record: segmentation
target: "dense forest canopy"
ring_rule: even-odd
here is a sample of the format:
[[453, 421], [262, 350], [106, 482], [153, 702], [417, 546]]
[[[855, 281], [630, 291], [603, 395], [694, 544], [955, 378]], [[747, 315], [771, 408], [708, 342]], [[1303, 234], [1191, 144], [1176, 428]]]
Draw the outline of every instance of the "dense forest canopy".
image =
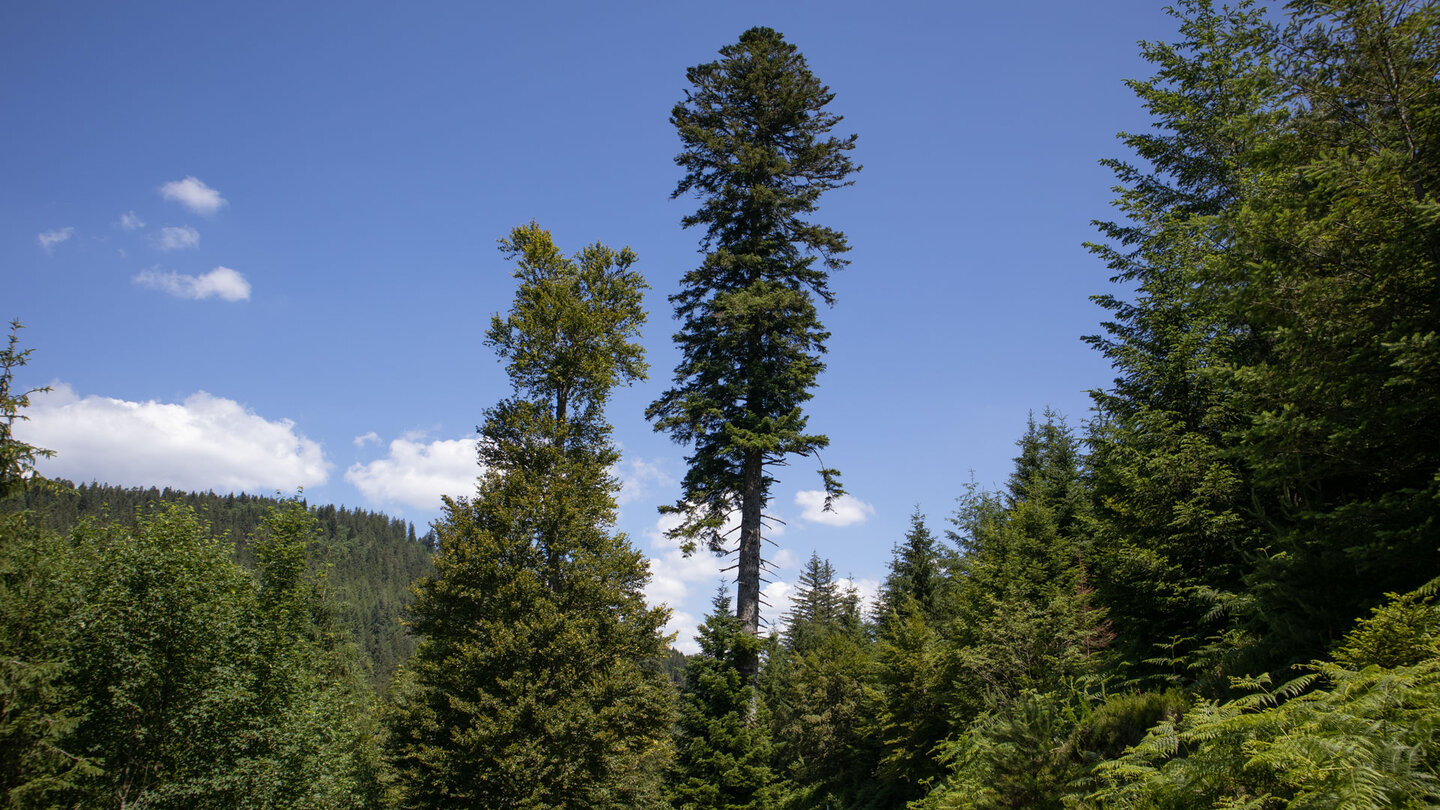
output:
[[[0, 366], [0, 801], [11, 807], [158, 807], [1188, 808], [1435, 807], [1440, 798], [1440, 201], [1440, 3], [1386, 0], [1227, 6], [1189, 0], [1174, 8], [1178, 37], [1140, 46], [1154, 74], [1130, 83], [1154, 126], [1120, 136], [1115, 211], [1090, 247], [1114, 273], [1092, 344], [1115, 371], [1082, 424], [1046, 408], [1030, 415], [1004, 486], [963, 488], [950, 515], [912, 514], [874, 600], [863, 599], [819, 549], [808, 558], [779, 633], [758, 633], [759, 523], [742, 518], [737, 542], [722, 534], [728, 511], [753, 511], [783, 459], [825, 447], [804, 418], [828, 336], [815, 315], [846, 237], [807, 220], [822, 192], [848, 184], [850, 139], [829, 136], [835, 98], [777, 31], [757, 27], [688, 74], [693, 88], [671, 114], [682, 138], [680, 194], [698, 190], [706, 256], [677, 298], [681, 365], [650, 417], [692, 450], [678, 538], [739, 558], [739, 588], [720, 587], [686, 661], [667, 648], [667, 608], [645, 604], [646, 558], [615, 525], [619, 486], [607, 404], [647, 370], [637, 336], [645, 318], [636, 253], [595, 244], [568, 255], [533, 221], [501, 241], [517, 290], [485, 336], [510, 376], [510, 393], [483, 412], [475, 495], [451, 500], [428, 538], [384, 516], [268, 499], [70, 485], [35, 474], [45, 451], [15, 437], [31, 393], [15, 387], [15, 371], [33, 360], [15, 325]], [[389, 623], [415, 583], [405, 620], [419, 644]]]

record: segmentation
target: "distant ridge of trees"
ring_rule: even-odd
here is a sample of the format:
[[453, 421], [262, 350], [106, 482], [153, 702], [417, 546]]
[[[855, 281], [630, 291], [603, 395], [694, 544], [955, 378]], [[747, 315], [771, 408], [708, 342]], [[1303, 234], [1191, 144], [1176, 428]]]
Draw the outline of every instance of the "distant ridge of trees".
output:
[[[374, 511], [330, 505], [312, 505], [300, 502], [313, 515], [320, 530], [321, 563], [329, 566], [329, 583], [342, 626], [351, 632], [372, 663], [372, 685], [382, 690], [397, 666], [407, 660], [414, 651], [415, 641], [399, 621], [411, 599], [410, 584], [432, 571], [432, 532], [417, 536], [414, 524]], [[232, 539], [236, 560], [250, 569], [256, 565], [250, 539], [272, 510], [283, 503], [276, 497], [237, 493], [193, 492], [165, 487], [126, 487], [94, 482], [77, 485], [58, 479], [56, 487], [34, 488], [0, 502], [0, 513], [30, 511], [43, 528], [64, 533], [88, 517], [133, 528], [141, 516], [154, 512], [161, 503], [188, 506], [211, 527], [215, 535]]]

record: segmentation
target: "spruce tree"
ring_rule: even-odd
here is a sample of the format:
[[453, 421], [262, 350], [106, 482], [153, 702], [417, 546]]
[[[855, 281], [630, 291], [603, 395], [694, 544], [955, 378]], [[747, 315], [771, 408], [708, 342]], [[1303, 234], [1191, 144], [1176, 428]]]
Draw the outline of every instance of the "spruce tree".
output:
[[752, 719], [755, 689], [741, 673], [740, 661], [758, 655], [759, 641], [744, 631], [738, 619], [731, 614], [730, 601], [722, 586], [696, 636], [701, 651], [687, 660], [676, 733], [676, 756], [668, 787], [669, 802], [678, 810], [709, 810], [716, 807], [737, 810], [764, 810], [775, 807], [780, 793], [770, 763], [772, 748], [763, 709]]
[[[1113, 389], [1096, 396], [1101, 417], [1093, 434], [1097, 580], [1130, 661], [1162, 656], [1224, 685], [1225, 675], [1279, 669], [1320, 654], [1385, 592], [1413, 589], [1440, 561], [1436, 550], [1437, 436], [1435, 343], [1440, 252], [1434, 216], [1440, 150], [1436, 127], [1437, 11], [1434, 4], [1351, 0], [1334, 4], [1296, 3], [1287, 27], [1268, 26], [1251, 3], [1220, 11], [1201, 1], [1182, 5], [1182, 43], [1146, 46], [1161, 72], [1135, 88], [1154, 114], [1160, 132], [1125, 139], [1154, 170], [1151, 175], [1114, 163], [1126, 187], [1119, 202], [1130, 223], [1103, 226], [1113, 244], [1100, 250], [1123, 281], [1139, 286], [1134, 298], [1101, 297], [1117, 316], [1098, 344], [1121, 372]], [[1163, 675], [1147, 661], [1131, 674]]]
[[1268, 668], [1300, 662], [1324, 653], [1384, 594], [1418, 588], [1440, 567], [1440, 290], [1440, 5], [1392, 0], [1349, 0], [1332, 4], [1296, 3], [1280, 48], [1289, 104], [1298, 109], [1273, 134], [1274, 146], [1256, 152], [1248, 191], [1234, 215], [1236, 239], [1225, 261], [1209, 264], [1205, 281], [1219, 301], [1264, 342], [1264, 355], [1220, 369], [1219, 378], [1239, 393], [1238, 404], [1250, 418], [1235, 433], [1237, 453], [1256, 485], [1250, 507], [1271, 536], [1247, 573], [1245, 596], [1252, 601], [1253, 658]]
[[833, 565], [814, 552], [799, 577], [791, 611], [787, 612], [783, 645], [776, 645], [768, 655], [763, 680], [767, 706], [773, 719], [772, 738], [776, 744], [777, 764], [787, 783], [786, 808], [846, 806], [869, 785], [874, 757], [864, 737], [872, 711], [867, 681], [872, 667], [868, 639], [861, 618], [858, 591], [837, 579]]
[[[685, 227], [703, 227], [703, 263], [684, 277], [682, 290], [670, 298], [683, 325], [675, 337], [682, 355], [673, 384], [646, 412], [658, 429], [693, 447], [679, 502], [665, 509], [686, 516], [673, 533], [691, 553], [702, 543], [715, 553], [739, 552], [737, 614], [746, 633], [758, 635], [763, 510], [775, 480], [770, 471], [793, 455], [815, 455], [829, 443], [825, 435], [809, 433], [803, 405], [813, 394], [828, 334], [818, 319], [815, 302], [833, 303], [827, 272], [842, 267], [848, 244], [842, 232], [807, 221], [824, 192], [850, 184], [849, 176], [858, 169], [848, 157], [856, 138], [829, 135], [842, 118], [825, 110], [834, 95], [810, 71], [803, 56], [775, 30], [754, 27], [720, 52], [720, 60], [689, 68], [686, 98], [670, 114], [684, 147], [675, 162], [686, 172], [671, 196], [696, 194], [701, 208], [681, 221]], [[736, 510], [740, 517], [738, 549], [728, 547], [720, 528]], [[840, 494], [837, 473], [820, 465], [827, 494]], [[756, 676], [758, 658], [740, 662], [747, 678]]]
[[646, 607], [642, 590], [648, 578], [647, 562], [623, 534], [612, 533], [618, 484], [609, 471], [618, 458], [602, 410], [614, 386], [641, 378], [645, 369], [636, 337], [643, 321], [641, 276], [631, 269], [634, 253], [592, 245], [572, 259], [561, 254], [546, 231], [533, 224], [515, 229], [501, 251], [518, 261], [519, 290], [509, 314], [493, 318], [487, 340], [507, 363], [515, 394], [487, 412], [478, 448], [483, 472], [474, 498], [447, 500], [437, 531], [440, 547], [434, 576], [420, 583], [412, 610], [414, 630], [421, 636], [409, 688], [402, 691], [392, 751], [404, 807], [576, 807], [623, 808], [656, 806], [668, 752], [674, 693], [660, 666], [667, 653], [661, 631], [669, 611]]
[[875, 605], [875, 620], [882, 633], [908, 600], [912, 600], [925, 619], [934, 620], [938, 614], [940, 592], [944, 584], [942, 573], [942, 555], [934, 536], [926, 525], [924, 516], [917, 507], [910, 517], [911, 525], [902, 542], [893, 547], [890, 568]]
[[1104, 334], [1087, 339], [1111, 361], [1117, 375], [1111, 389], [1093, 392], [1097, 414], [1089, 436], [1094, 497], [1094, 581], [1117, 632], [1116, 647], [1128, 676], [1160, 680], [1189, 671], [1215, 671], [1229, 653], [1206, 640], [1232, 635], [1238, 618], [1217, 607], [1209, 595], [1239, 590], [1248, 552], [1262, 545], [1260, 524], [1247, 512], [1251, 494], [1248, 470], [1235, 459], [1233, 432], [1246, 418], [1234, 405], [1235, 392], [1213, 372], [1261, 351], [1250, 331], [1231, 317], [1201, 281], [1206, 263], [1217, 260], [1234, 238], [1227, 216], [1244, 193], [1246, 163], [1273, 124], [1277, 88], [1264, 14], [1251, 1], [1218, 10], [1207, 0], [1186, 0], [1173, 12], [1180, 22], [1180, 41], [1142, 44], [1142, 56], [1157, 67], [1154, 77], [1129, 83], [1154, 118], [1154, 129], [1120, 136], [1139, 160], [1106, 160], [1120, 181], [1119, 221], [1098, 223], [1108, 243], [1089, 247], [1107, 263], [1124, 292], [1095, 298], [1112, 313]]

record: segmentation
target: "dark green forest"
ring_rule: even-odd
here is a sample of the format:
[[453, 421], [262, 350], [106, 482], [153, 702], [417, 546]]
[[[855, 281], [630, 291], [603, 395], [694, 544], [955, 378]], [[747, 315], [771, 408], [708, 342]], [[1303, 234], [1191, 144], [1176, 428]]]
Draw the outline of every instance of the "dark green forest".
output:
[[[308, 508], [315, 523], [313, 564], [327, 572], [326, 589], [339, 623], [365, 652], [373, 672], [372, 681], [382, 689], [393, 673], [414, 651], [414, 640], [402, 627], [400, 619], [410, 599], [410, 583], [432, 571], [432, 535], [417, 538], [414, 526], [379, 513], [330, 505], [309, 507], [302, 499], [300, 505]], [[273, 510], [289, 505], [274, 497], [248, 495], [180, 492], [169, 488], [124, 488], [93, 483], [77, 485], [60, 479], [47, 487], [32, 487], [1, 504], [3, 512], [28, 511], [38, 527], [66, 535], [86, 519], [132, 527], [167, 504], [183, 505], [206, 524], [210, 533], [234, 542], [235, 560], [248, 569], [256, 566], [252, 540]]]
[[1121, 135], [1116, 156], [1097, 156], [1116, 176], [1114, 210], [1097, 212], [1092, 254], [1110, 268], [1110, 286], [1095, 291], [1106, 318], [1086, 340], [1112, 365], [1082, 421], [1035, 405], [1004, 488], [962, 487], [950, 514], [913, 514], [872, 604], [847, 587], [821, 551], [809, 558], [781, 633], [759, 631], [766, 502], [780, 466], [811, 463], [830, 497], [844, 494], [841, 474], [819, 460], [830, 439], [807, 425], [829, 336], [819, 317], [849, 245], [844, 234], [812, 220], [822, 197], [858, 182], [835, 97], [781, 33], [758, 27], [686, 73], [689, 89], [670, 114], [682, 145], [675, 197], [699, 201], [680, 225], [697, 230], [703, 258], [673, 297], [680, 361], [647, 417], [687, 452], [675, 540], [689, 552], [733, 559], [737, 587], [719, 589], [687, 660], [667, 646], [667, 609], [645, 605], [646, 558], [615, 526], [618, 453], [605, 412], [615, 390], [648, 378], [639, 332], [647, 317], [635, 252], [595, 243], [569, 254], [533, 221], [500, 242], [516, 278], [516, 297], [485, 333], [512, 386], [481, 418], [476, 494], [449, 500], [429, 535], [378, 514], [266, 498], [70, 485], [35, 473], [47, 452], [13, 436], [31, 393], [11, 387], [16, 369], [41, 360], [14, 329], [0, 364], [0, 798], [13, 808], [855, 808], [1415, 808], [1440, 806], [1440, 3], [1385, 0], [1217, 5], [1189, 0], [1174, 7], [1175, 40], [1140, 45], [1153, 74], [1129, 82], [1153, 126]]

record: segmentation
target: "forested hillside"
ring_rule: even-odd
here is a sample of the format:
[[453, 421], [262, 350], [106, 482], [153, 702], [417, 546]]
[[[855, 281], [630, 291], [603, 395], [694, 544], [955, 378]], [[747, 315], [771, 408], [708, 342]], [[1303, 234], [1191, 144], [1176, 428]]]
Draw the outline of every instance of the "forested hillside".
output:
[[[315, 540], [316, 563], [328, 569], [327, 583], [341, 626], [346, 627], [371, 662], [374, 683], [381, 688], [414, 650], [414, 640], [401, 624], [404, 609], [411, 599], [411, 583], [432, 569], [429, 537], [417, 538], [414, 526], [379, 513], [330, 505], [310, 507], [301, 502], [314, 518], [319, 532]], [[161, 509], [162, 504], [181, 504], [210, 526], [211, 533], [234, 542], [235, 560], [250, 569], [256, 564], [251, 539], [272, 511], [285, 503], [273, 497], [238, 494], [191, 493], [168, 489], [124, 488], [95, 483], [77, 485], [57, 480], [54, 487], [34, 488], [0, 505], [5, 512], [28, 510], [41, 528], [67, 534], [84, 518], [130, 527]]]
[[[1176, 39], [1140, 45], [1154, 74], [1129, 82], [1154, 126], [1121, 135], [1114, 211], [1089, 249], [1111, 268], [1111, 285], [1095, 296], [1108, 315], [1088, 340], [1110, 363], [1115, 378], [1096, 381], [1093, 413], [1075, 422], [1036, 403], [1003, 488], [957, 485], [952, 513], [914, 513], [870, 604], [815, 549], [777, 633], [759, 631], [767, 501], [780, 466], [811, 459], [828, 500], [844, 493], [803, 408], [819, 391], [828, 334], [817, 316], [849, 246], [845, 234], [808, 219], [856, 173], [833, 94], [780, 32], [756, 27], [686, 74], [690, 85], [670, 116], [682, 142], [676, 198], [694, 194], [702, 257], [671, 301], [680, 325], [675, 376], [647, 415], [689, 453], [673, 538], [688, 552], [733, 560], [737, 588], [720, 587], [684, 667], [663, 633], [670, 609], [646, 604], [647, 560], [616, 524], [619, 453], [605, 412], [616, 389], [647, 378], [638, 254], [594, 243], [568, 254], [534, 221], [501, 240], [516, 296], [485, 333], [511, 385], [482, 415], [475, 495], [446, 500], [432, 539], [384, 516], [275, 500], [63, 485], [34, 473], [46, 452], [13, 436], [29, 402], [12, 377], [30, 358], [14, 330], [0, 366], [0, 796], [8, 807], [898, 809], [1027, 808], [1415, 808], [1440, 806], [1440, 36], [1440, 3], [1403, 0], [1214, 4], [1189, 0], [1175, 7]], [[369, 690], [358, 638], [383, 671], [405, 656], [387, 693]], [[413, 578], [416, 645], [389, 629]]]

